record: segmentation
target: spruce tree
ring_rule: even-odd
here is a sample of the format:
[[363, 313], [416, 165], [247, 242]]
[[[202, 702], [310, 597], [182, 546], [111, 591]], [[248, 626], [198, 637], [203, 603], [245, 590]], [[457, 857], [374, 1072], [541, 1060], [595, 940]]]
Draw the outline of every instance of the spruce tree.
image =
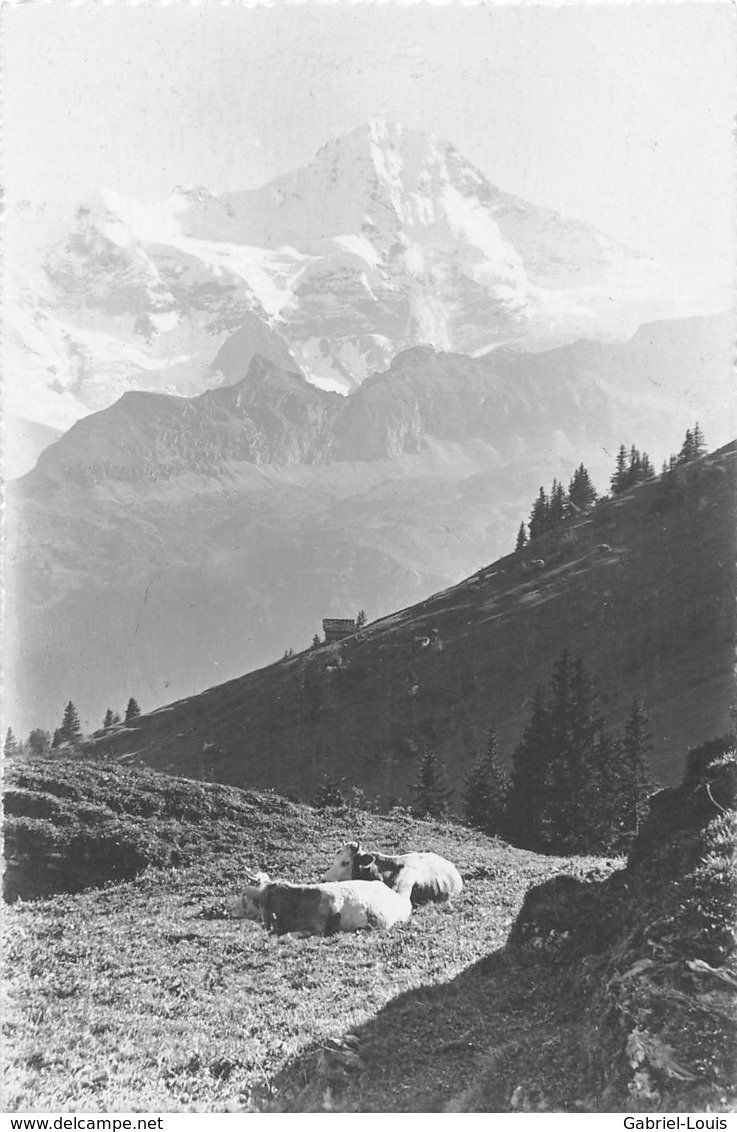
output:
[[413, 788], [414, 799], [410, 809], [418, 816], [442, 817], [448, 812], [454, 791], [448, 784], [444, 768], [433, 751], [427, 747], [422, 757], [419, 767], [417, 780]]
[[603, 728], [603, 720], [594, 708], [598, 694], [580, 656], [572, 660], [564, 649], [554, 667], [551, 683], [548, 747], [547, 790], [541, 820], [542, 843], [550, 850], [560, 852], [586, 851], [592, 840], [593, 813], [599, 786], [595, 779], [594, 768], [595, 743]]
[[686, 464], [692, 461], [694, 457], [694, 446], [693, 435], [690, 429], [687, 429], [680, 451], [677, 458], [677, 463], [680, 465]]
[[615, 470], [610, 481], [610, 487], [612, 495], [620, 494], [626, 488], [627, 482], [627, 452], [623, 443], [618, 451]]
[[625, 726], [622, 744], [622, 756], [620, 782], [621, 808], [624, 832], [634, 833], [641, 817], [645, 800], [653, 785], [647, 770], [647, 762], [653, 747], [652, 737], [649, 728], [650, 722], [640, 699], [635, 699]]
[[72, 701], [69, 701], [65, 709], [61, 726], [59, 729], [60, 741], [62, 743], [76, 744], [82, 737], [81, 727], [77, 711]]
[[504, 831], [506, 780], [499, 764], [497, 742], [495, 733], [492, 728], [489, 733], [486, 751], [476, 762], [466, 777], [464, 784], [462, 797], [464, 818], [469, 824], [481, 830], [489, 836], [501, 836]]
[[556, 526], [565, 518], [567, 500], [563, 484], [555, 478], [552, 485], [551, 490], [549, 508], [549, 521], [551, 528]]
[[105, 714], [103, 724], [103, 728], [106, 729], [113, 725], [114, 718], [112, 709], [108, 708]]
[[528, 540], [527, 532], [524, 521], [522, 522], [519, 529], [515, 547], [515, 551], [518, 552], [524, 548]]
[[642, 458], [638, 449], [633, 444], [630, 450], [627, 469], [625, 479], [625, 487], [630, 487], [640, 482], [642, 469]]
[[523, 848], [537, 849], [542, 846], [541, 823], [546, 795], [549, 728], [549, 711], [543, 686], [539, 685], [534, 691], [531, 716], [520, 742], [515, 749], [506, 802], [506, 834], [513, 843]]
[[125, 723], [141, 715], [141, 711], [140, 707], [135, 699], [131, 697], [128, 702], [125, 714]]
[[603, 730], [595, 738], [592, 751], [591, 776], [592, 791], [589, 801], [589, 817], [586, 852], [606, 852], [619, 851], [623, 847], [622, 778], [623, 749], [621, 737]]
[[569, 485], [567, 509], [568, 514], [575, 513], [588, 510], [596, 501], [597, 493], [592, 483], [588, 472], [582, 463], [575, 471]]
[[49, 752], [51, 744], [51, 737], [48, 732], [41, 729], [35, 728], [29, 734], [27, 744], [29, 751], [33, 756], [38, 757], [46, 756]]
[[17, 739], [14, 734], [11, 727], [8, 727], [3, 748], [3, 754], [5, 758], [17, 758], [20, 753], [20, 746]]
[[319, 635], [315, 634], [312, 641], [312, 647], [315, 648], [321, 646], [321, 641]]
[[357, 630], [362, 629], [366, 624], [367, 620], [367, 616], [364, 610], [362, 608], [358, 613], [356, 619], [356, 626]]
[[697, 459], [706, 454], [707, 449], [702, 430], [698, 422], [696, 422], [692, 431], [692, 436], [693, 458]]
[[541, 485], [538, 496], [533, 506], [528, 524], [529, 540], [532, 541], [537, 538], [546, 533], [549, 528], [549, 512], [550, 504], [545, 489]]
[[641, 459], [641, 479], [645, 481], [652, 480], [655, 476], [655, 471], [649, 456], [646, 452], [643, 451]]

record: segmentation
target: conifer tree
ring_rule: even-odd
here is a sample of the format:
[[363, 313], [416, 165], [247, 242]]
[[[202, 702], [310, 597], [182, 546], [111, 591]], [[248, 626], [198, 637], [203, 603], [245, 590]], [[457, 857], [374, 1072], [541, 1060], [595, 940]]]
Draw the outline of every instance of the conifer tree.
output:
[[28, 749], [31, 754], [36, 757], [42, 757], [48, 754], [51, 746], [51, 737], [49, 733], [41, 729], [35, 728], [29, 734], [27, 744]]
[[549, 513], [550, 503], [544, 488], [541, 485], [538, 496], [533, 506], [528, 524], [529, 540], [532, 541], [537, 538], [546, 533], [549, 528]]
[[20, 753], [20, 746], [17, 739], [14, 734], [11, 727], [8, 727], [6, 734], [3, 750], [3, 754], [5, 758], [17, 758]]
[[606, 799], [608, 788], [606, 776], [598, 772], [597, 761], [598, 748], [604, 729], [604, 721], [597, 709], [598, 692], [579, 653], [572, 663], [570, 687], [570, 721], [571, 731], [568, 755], [568, 778], [571, 792], [569, 845], [572, 850], [586, 851], [597, 847], [599, 836], [596, 824], [597, 806]]
[[128, 702], [125, 714], [125, 723], [141, 715], [141, 711], [140, 707], [135, 699], [131, 697]]
[[655, 473], [654, 468], [650, 459], [647, 453], [643, 451], [641, 459], [641, 478], [643, 482], [655, 478]]
[[117, 724], [122, 722], [120, 714], [121, 713], [115, 712], [112, 720], [113, 724]]
[[702, 430], [698, 422], [696, 422], [692, 431], [692, 436], [693, 458], [697, 459], [706, 454], [707, 449]]
[[543, 686], [539, 685], [534, 691], [531, 716], [520, 742], [514, 751], [511, 775], [507, 793], [506, 820], [507, 835], [515, 845], [525, 848], [536, 849], [542, 847], [541, 825], [547, 789], [547, 771], [549, 728], [549, 711]]
[[77, 711], [72, 701], [69, 701], [65, 709], [61, 726], [59, 729], [60, 742], [65, 743], [74, 744], [80, 740], [82, 736], [80, 723]]
[[321, 645], [321, 641], [319, 635], [315, 634], [312, 641], [312, 647], [318, 647]]
[[702, 430], [697, 421], [693, 429], [687, 429], [681, 448], [676, 460], [679, 465], [688, 464], [706, 454], [706, 447]]
[[528, 540], [527, 532], [524, 521], [522, 522], [519, 529], [515, 547], [515, 551], [518, 552], [524, 548]]
[[687, 429], [677, 460], [678, 464], [682, 465], [690, 462], [694, 457], [694, 448], [693, 435], [690, 429]]
[[465, 779], [462, 798], [464, 816], [467, 822], [490, 836], [501, 836], [504, 831], [505, 801], [507, 783], [499, 764], [497, 742], [494, 730], [490, 728], [486, 751], [476, 762]]
[[113, 725], [114, 718], [112, 709], [108, 708], [105, 714], [103, 724], [103, 728], [106, 729]]
[[539, 842], [546, 850], [558, 852], [584, 851], [591, 844], [592, 804], [598, 785], [594, 779], [593, 770], [595, 742], [604, 724], [595, 709], [596, 691], [580, 656], [572, 660], [566, 649], [555, 663], [551, 681], [545, 742], [547, 758], [544, 800], [539, 810]]
[[54, 750], [62, 746], [63, 740], [60, 728], [56, 728], [54, 732], [51, 744], [51, 750]]
[[549, 508], [549, 523], [551, 528], [559, 524], [565, 518], [567, 500], [565, 490], [562, 483], [555, 478], [552, 485], [551, 490]]
[[367, 620], [367, 616], [364, 610], [362, 608], [358, 613], [356, 619], [356, 626], [357, 630], [362, 629], [366, 624]]
[[622, 836], [623, 827], [622, 808], [622, 768], [623, 758], [622, 741], [619, 735], [602, 730], [596, 737], [592, 748], [591, 773], [591, 796], [588, 801], [588, 827], [586, 831], [586, 852], [619, 850], [623, 847]]
[[652, 737], [649, 730], [650, 722], [640, 699], [635, 699], [626, 723], [622, 743], [622, 755], [620, 780], [621, 810], [624, 831], [632, 833], [636, 831], [646, 797], [653, 787], [647, 769], [647, 761], [653, 746]]
[[627, 452], [623, 443], [618, 451], [615, 470], [610, 481], [610, 487], [612, 495], [620, 494], [626, 488], [627, 482]]
[[427, 747], [422, 757], [418, 772], [418, 778], [413, 788], [414, 798], [411, 809], [418, 816], [442, 817], [448, 812], [454, 791], [448, 784], [444, 768], [433, 751]]
[[597, 493], [592, 483], [588, 472], [582, 462], [574, 473], [569, 485], [567, 510], [569, 514], [588, 510], [596, 500]]
[[625, 487], [630, 487], [640, 482], [642, 467], [642, 459], [639, 451], [633, 444], [630, 450], [627, 469], [625, 479]]

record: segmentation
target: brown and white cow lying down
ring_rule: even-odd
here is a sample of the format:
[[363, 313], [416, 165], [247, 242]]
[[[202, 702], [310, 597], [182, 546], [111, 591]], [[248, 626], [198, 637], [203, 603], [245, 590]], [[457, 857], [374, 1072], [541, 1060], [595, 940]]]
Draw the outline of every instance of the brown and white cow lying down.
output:
[[384, 885], [402, 895], [409, 895], [412, 903], [439, 902], [451, 899], [461, 892], [463, 885], [462, 878], [452, 863], [432, 852], [415, 852], [394, 856], [363, 850], [357, 842], [349, 842], [339, 851], [331, 867], [321, 880], [330, 881], [366, 880], [383, 881]]
[[385, 929], [410, 919], [412, 909], [409, 897], [367, 880], [361, 880], [344, 883], [293, 884], [283, 881], [272, 882], [266, 874], [257, 874], [243, 892], [230, 906], [233, 917], [262, 921], [267, 929], [279, 934], [294, 932], [329, 935], [337, 931], [352, 931], [370, 927]]

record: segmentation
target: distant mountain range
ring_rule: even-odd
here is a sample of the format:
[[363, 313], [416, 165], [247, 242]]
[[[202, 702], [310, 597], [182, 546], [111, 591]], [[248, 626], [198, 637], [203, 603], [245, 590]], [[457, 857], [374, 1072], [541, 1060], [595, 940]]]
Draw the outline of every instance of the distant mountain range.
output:
[[5, 411], [59, 430], [136, 388], [190, 396], [241, 380], [256, 353], [328, 390], [346, 392], [390, 365], [396, 354], [421, 344], [446, 353], [481, 354], [501, 346], [535, 350], [578, 338], [629, 337], [642, 322], [692, 311], [657, 264], [587, 226], [501, 192], [450, 144], [427, 133], [376, 120], [326, 144], [306, 167], [280, 176], [260, 189], [215, 195], [203, 188], [179, 188], [162, 204], [141, 203], [104, 189], [66, 218], [52, 206], [22, 202], [8, 222], [8, 282], [5, 307]]
[[508, 759], [530, 716], [535, 686], [547, 683], [562, 648], [581, 655], [599, 685], [599, 707], [610, 728], [622, 727], [636, 697], [642, 699], [652, 721], [654, 752], [651, 769], [665, 784], [680, 777], [685, 750], [729, 731], [734, 691], [734, 644], [737, 633], [735, 554], [737, 547], [737, 442], [684, 468], [677, 489], [665, 499], [659, 480], [643, 484], [565, 523], [524, 550], [504, 557], [456, 586], [374, 622], [338, 644], [321, 645], [102, 733], [90, 748], [107, 757], [129, 757], [170, 772], [209, 777], [232, 784], [302, 790], [309, 796], [325, 778], [359, 785], [385, 805], [409, 800], [421, 752], [429, 746], [441, 757], [456, 788], [493, 728]]
[[730, 320], [727, 316], [652, 324], [625, 343], [584, 342], [530, 354], [499, 349], [476, 359], [417, 347], [400, 354], [385, 372], [371, 376], [347, 398], [319, 388], [262, 356], [254, 357], [241, 381], [189, 398], [130, 391], [111, 407], [82, 419], [42, 453], [36, 468], [8, 489], [7, 629], [12, 659], [7, 712], [16, 731], [56, 725], [69, 698], [91, 728], [109, 705], [119, 711], [131, 694], [147, 709], [241, 674], [311, 640], [325, 617], [354, 615], [362, 607], [373, 620], [453, 584], [509, 549], [541, 483], [568, 478], [583, 460], [600, 490], [606, 489], [619, 443], [647, 446], [656, 462], [679, 445], [686, 427], [699, 417], [709, 442], [708, 405], [722, 406], [723, 428], [731, 399]]

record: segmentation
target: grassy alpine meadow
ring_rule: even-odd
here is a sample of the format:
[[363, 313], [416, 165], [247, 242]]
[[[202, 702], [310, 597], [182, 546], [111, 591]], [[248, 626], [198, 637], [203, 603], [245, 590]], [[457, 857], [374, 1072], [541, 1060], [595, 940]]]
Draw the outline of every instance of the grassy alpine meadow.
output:
[[[549, 982], [548, 955], [511, 956], [503, 948], [527, 889], [562, 872], [583, 879], [602, 879], [623, 862], [546, 858], [507, 846], [462, 826], [414, 819], [401, 810], [387, 816], [351, 810], [317, 810], [278, 797], [83, 761], [48, 761], [11, 768], [6, 793], [6, 878], [14, 887], [5, 910], [4, 1106], [6, 1111], [331, 1111], [441, 1111], [473, 1078], [478, 1059], [505, 1042], [535, 1045], [545, 1024], [553, 1041], [561, 1020], [550, 993], [570, 1012], [569, 991]], [[267, 934], [260, 924], [230, 919], [226, 904], [240, 890], [246, 871], [260, 869], [290, 880], [317, 880], [339, 847], [350, 838], [387, 851], [434, 850], [458, 864], [465, 888], [454, 904], [419, 907], [409, 923], [385, 932], [342, 933], [327, 937]], [[68, 848], [83, 862], [85, 845], [114, 872], [116, 856], [100, 847], [113, 844], [130, 868], [130, 845], [136, 845], [139, 872], [128, 879], [108, 881], [85, 891], [83, 873], [65, 874], [58, 862]], [[506, 1109], [518, 1084], [515, 1065], [499, 1081], [499, 1107]], [[25, 876], [21, 851], [34, 859]], [[176, 864], [161, 862], [167, 846]], [[45, 892], [61, 885], [80, 891]], [[22, 898], [24, 882], [36, 895]], [[146, 851], [158, 865], [145, 867]]]

